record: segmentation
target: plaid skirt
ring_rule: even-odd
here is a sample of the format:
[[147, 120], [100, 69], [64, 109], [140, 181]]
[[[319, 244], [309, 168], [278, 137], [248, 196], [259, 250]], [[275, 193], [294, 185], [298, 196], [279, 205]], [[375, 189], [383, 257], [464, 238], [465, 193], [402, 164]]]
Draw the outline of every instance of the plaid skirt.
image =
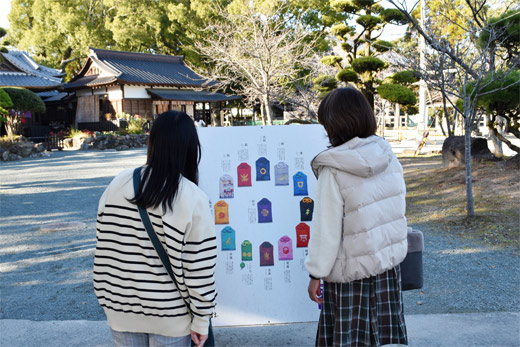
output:
[[404, 317], [401, 288], [400, 267], [396, 267], [378, 275], [367, 278], [346, 283], [334, 283], [324, 282], [323, 301], [316, 340], [316, 346], [378, 346], [388, 344], [408, 344], [406, 328]]

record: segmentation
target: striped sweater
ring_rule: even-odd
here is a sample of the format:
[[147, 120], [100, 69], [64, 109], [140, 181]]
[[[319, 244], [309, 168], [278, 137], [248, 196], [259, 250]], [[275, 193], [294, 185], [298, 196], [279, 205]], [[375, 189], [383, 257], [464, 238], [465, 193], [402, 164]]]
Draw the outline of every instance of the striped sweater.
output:
[[[133, 198], [134, 192], [132, 177], [133, 169], [122, 171], [107, 187], [99, 202], [97, 224], [97, 241], [93, 277], [95, 294], [107, 317], [108, 323], [113, 330], [120, 331], [151, 333], [174, 337], [190, 335], [190, 329], [204, 335], [208, 332], [209, 319], [213, 313], [216, 294], [213, 276], [216, 258], [216, 238], [207, 196], [195, 184], [182, 177], [172, 211], [163, 212], [161, 208], [148, 209], [151, 222], [170, 259], [171, 264], [180, 292], [176, 288], [164, 267], [152, 244], [141, 220], [136, 206], [128, 202], [126, 198]], [[190, 304], [191, 316], [188, 311], [182, 297]]]

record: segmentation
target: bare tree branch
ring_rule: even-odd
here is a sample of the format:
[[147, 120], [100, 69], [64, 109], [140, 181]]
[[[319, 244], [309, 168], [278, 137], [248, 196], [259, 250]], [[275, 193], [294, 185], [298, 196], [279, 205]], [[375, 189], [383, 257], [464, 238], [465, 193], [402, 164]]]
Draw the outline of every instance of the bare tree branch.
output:
[[301, 73], [307, 60], [313, 53], [317, 36], [299, 25], [300, 21], [296, 18], [288, 26], [280, 14], [285, 12], [285, 7], [278, 8], [276, 13], [262, 13], [250, 3], [238, 13], [231, 13], [224, 8], [219, 8], [218, 19], [204, 29], [208, 34], [208, 40], [195, 42], [195, 50], [205, 58], [211, 65], [208, 77], [219, 81], [245, 97], [250, 104], [260, 102], [266, 113], [268, 123], [272, 125], [271, 104], [274, 100], [283, 102], [287, 95], [285, 91], [299, 81], [309, 76]]
[[[456, 62], [475, 78], [477, 77], [470, 68], [458, 55], [454, 54], [453, 50], [447, 41], [442, 44], [426, 33], [416, 20], [404, 8], [397, 5], [395, 0], [387, 0], [392, 4], [405, 15], [414, 28], [419, 34], [423, 36], [427, 43], [434, 49], [439, 52], [444, 54], [448, 54], [452, 60]], [[447, 44], [449, 49], [445, 48]]]

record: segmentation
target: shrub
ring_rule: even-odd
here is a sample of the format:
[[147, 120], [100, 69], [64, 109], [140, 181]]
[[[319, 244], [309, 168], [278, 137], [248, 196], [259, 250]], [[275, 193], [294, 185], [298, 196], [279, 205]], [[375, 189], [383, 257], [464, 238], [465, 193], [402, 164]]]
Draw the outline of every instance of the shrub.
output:
[[331, 27], [331, 34], [332, 34], [336, 36], [341, 39], [342, 38], [346, 37], [344, 36], [346, 35], [353, 31], [353, 28], [344, 24], [337, 24]]
[[358, 9], [359, 8], [355, 5], [349, 0], [332, 0], [330, 4], [333, 9], [339, 12], [355, 13]]
[[144, 134], [144, 130], [143, 127], [147, 121], [145, 118], [139, 115], [133, 115], [128, 118], [128, 126], [126, 129], [126, 133], [129, 134]]
[[382, 40], [376, 40], [373, 44], [372, 46], [379, 52], [386, 52], [393, 48], [393, 44], [390, 42]]
[[397, 72], [390, 76], [390, 81], [391, 79], [392, 83], [404, 85], [409, 85], [418, 81], [420, 80], [417, 77], [415, 72], [407, 70], [403, 71]]
[[378, 17], [370, 15], [360, 15], [356, 20], [357, 23], [362, 26], [367, 30], [371, 30], [375, 29], [377, 25], [382, 23], [382, 20]]
[[417, 106], [413, 105], [405, 105], [403, 108], [404, 111], [411, 115], [414, 115], [419, 113], [419, 108]]
[[132, 118], [132, 116], [130, 114], [123, 112], [119, 113], [117, 113], [116, 116], [117, 119], [121, 119], [128, 120]]
[[363, 8], [364, 6], [368, 6], [372, 7], [376, 4], [376, 0], [350, 0], [352, 4], [358, 7], [359, 8]]
[[[500, 80], [491, 74], [485, 77], [482, 83], [485, 87], [480, 93], [488, 93], [478, 98], [477, 105], [490, 113], [495, 112], [499, 114], [516, 113], [520, 107], [520, 94], [519, 92], [520, 70], [510, 72], [509, 74], [503, 71], [497, 71], [496, 75], [503, 76]], [[469, 83], [470, 87], [470, 90], [473, 89], [473, 83]], [[518, 114], [516, 117], [518, 121]]]
[[35, 93], [27, 89], [21, 88], [3, 88], [9, 95], [13, 103], [12, 107], [15, 111], [24, 112], [45, 112], [45, 105], [42, 99]]
[[336, 88], [337, 86], [337, 81], [334, 76], [321, 75], [320, 76], [314, 79], [313, 80], [313, 89], [319, 92], [324, 91], [329, 91]]
[[408, 23], [408, 19], [406, 17], [400, 10], [393, 8], [387, 8], [389, 9], [384, 9], [380, 12], [380, 16], [383, 20], [384, 21], [393, 24], [400, 25], [404, 25]]
[[342, 70], [336, 74], [336, 79], [343, 82], [359, 82], [359, 78], [357, 73], [353, 70], [351, 68], [347, 68]]
[[381, 98], [385, 99], [391, 102], [400, 104], [401, 105], [413, 105], [417, 103], [416, 95], [411, 90], [404, 86], [396, 84], [386, 83], [388, 84], [383, 84], [378, 87], [377, 90]]
[[4, 90], [0, 88], [0, 114], [4, 115], [8, 113], [8, 109], [12, 107], [13, 105], [12, 101], [9, 95]]
[[353, 70], [358, 73], [371, 72], [377, 72], [383, 70], [387, 65], [385, 62], [375, 57], [367, 56], [369, 57], [361, 57], [353, 60], [351, 63]]
[[338, 66], [341, 62], [343, 58], [338, 56], [326, 56], [320, 59], [321, 63], [328, 66]]
[[90, 137], [94, 136], [94, 132], [90, 131], [87, 129], [80, 130], [73, 127], [70, 127], [66, 132], [64, 135], [65, 138], [75, 138]]
[[497, 35], [493, 43], [502, 45], [506, 47], [517, 47], [520, 41], [519, 35], [520, 29], [520, 10], [516, 9], [508, 11], [497, 17], [490, 18], [487, 25], [480, 33], [478, 43], [480, 47], [484, 49], [488, 46], [494, 35]]
[[347, 52], [351, 51], [353, 49], [352, 45], [347, 42], [342, 42], [340, 45], [343, 50]]
[[9, 96], [12, 102], [11, 110], [9, 112], [5, 117], [6, 128], [8, 136], [12, 137], [12, 136], [20, 133], [23, 129], [23, 125], [26, 121], [26, 119], [32, 117], [31, 112], [45, 112], [45, 105], [41, 98], [38, 95], [31, 91], [23, 88], [4, 88], [4, 90]]

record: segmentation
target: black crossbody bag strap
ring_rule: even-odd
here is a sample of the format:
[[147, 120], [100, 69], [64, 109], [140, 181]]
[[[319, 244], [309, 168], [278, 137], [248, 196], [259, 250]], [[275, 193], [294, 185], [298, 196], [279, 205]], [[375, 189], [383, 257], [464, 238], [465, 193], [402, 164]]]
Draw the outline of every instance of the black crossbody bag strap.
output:
[[[185, 304], [190, 313], [190, 307], [182, 295], [177, 282], [174, 275], [169, 258], [164, 248], [158, 238], [154, 230], [148, 215], [147, 211], [143, 207], [138, 205], [138, 210], [143, 223], [151, 241], [163, 264], [171, 278], [174, 284]], [[139, 187], [141, 175], [140, 176], [141, 168], [135, 168], [133, 176], [134, 190], [136, 194]]]

